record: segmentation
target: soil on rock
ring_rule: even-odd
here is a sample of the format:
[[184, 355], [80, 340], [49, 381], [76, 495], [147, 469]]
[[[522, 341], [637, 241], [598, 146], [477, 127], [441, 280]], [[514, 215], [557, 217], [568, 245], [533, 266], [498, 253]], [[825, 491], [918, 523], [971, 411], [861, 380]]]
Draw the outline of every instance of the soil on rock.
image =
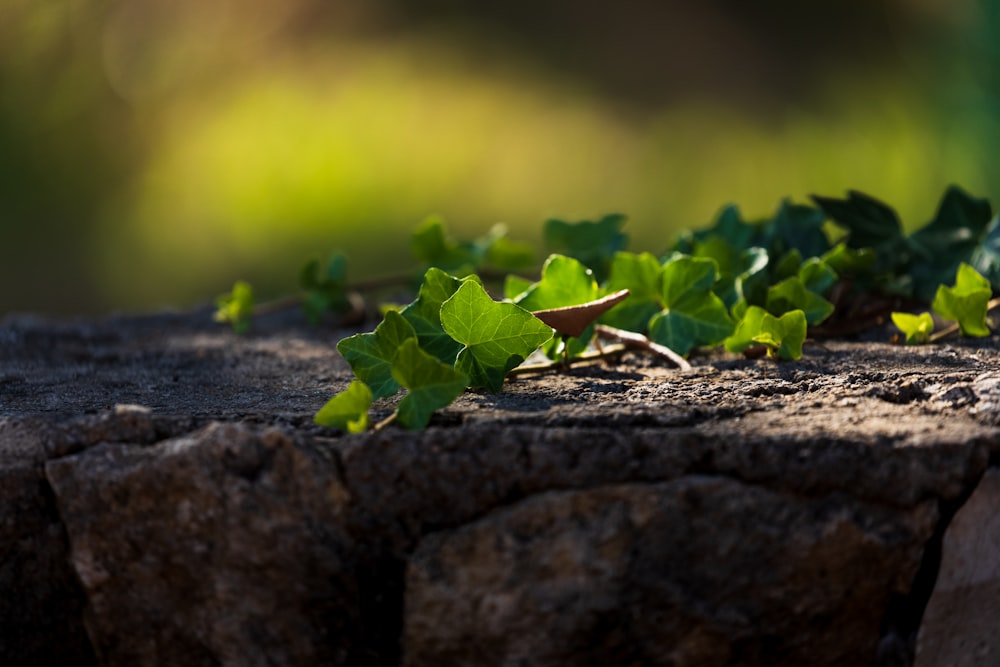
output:
[[[273, 316], [244, 337], [212, 324], [206, 312], [73, 323], [13, 317], [0, 324], [0, 477], [28, 516], [0, 515], [0, 553], [18, 553], [0, 566], [0, 595], [15, 602], [9, 617], [38, 618], [61, 601], [64, 613], [42, 628], [0, 626], [0, 662], [7, 664], [139, 664], [155, 658], [192, 664], [595, 664], [865, 664], [906, 664], [936, 570], [936, 546], [945, 524], [1000, 452], [1000, 337], [909, 348], [857, 340], [807, 343], [802, 360], [778, 363], [715, 353], [693, 357], [690, 372], [632, 353], [566, 371], [511, 380], [498, 395], [471, 390], [434, 416], [427, 432], [386, 431], [350, 437], [312, 424], [312, 415], [352, 377], [334, 345], [345, 334]], [[376, 402], [375, 419], [391, 414], [395, 398]]]

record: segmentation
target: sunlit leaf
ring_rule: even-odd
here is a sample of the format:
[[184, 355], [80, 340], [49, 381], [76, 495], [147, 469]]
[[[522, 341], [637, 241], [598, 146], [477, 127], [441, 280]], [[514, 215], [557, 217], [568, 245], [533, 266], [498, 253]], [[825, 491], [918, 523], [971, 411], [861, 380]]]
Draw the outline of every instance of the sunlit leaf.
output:
[[540, 280], [523, 293], [517, 302], [522, 308], [531, 311], [577, 305], [591, 301], [598, 297], [598, 286], [591, 269], [572, 257], [556, 254], [549, 256], [543, 266]]
[[392, 373], [394, 380], [408, 391], [399, 403], [396, 411], [398, 423], [408, 430], [418, 430], [426, 427], [433, 412], [452, 403], [467, 388], [469, 380], [465, 374], [448, 364], [443, 363], [421, 349], [416, 338], [410, 338], [403, 342], [393, 360]]
[[765, 345], [770, 355], [785, 359], [799, 359], [802, 354], [801, 348], [806, 336], [807, 324], [805, 314], [799, 310], [790, 311], [778, 318], [758, 306], [749, 306], [732, 335], [723, 342], [726, 349], [732, 352], [740, 352], [754, 345]]
[[611, 272], [605, 289], [610, 293], [626, 289], [630, 291], [630, 297], [607, 312], [602, 318], [603, 322], [613, 327], [641, 333], [647, 330], [650, 319], [662, 309], [660, 279], [661, 265], [655, 256], [649, 253], [636, 254], [625, 252], [620, 252], [615, 254], [611, 267]]
[[986, 322], [988, 303], [992, 294], [990, 283], [970, 265], [963, 263], [958, 268], [954, 285], [950, 287], [943, 285], [939, 286], [931, 308], [944, 318], [957, 322], [963, 336], [980, 337], [991, 335]]
[[373, 333], [360, 333], [341, 340], [337, 345], [337, 349], [350, 365], [355, 375], [369, 387], [373, 396], [379, 398], [391, 395], [398, 391], [399, 387], [392, 374], [392, 363], [398, 349], [404, 341], [417, 335], [414, 329], [399, 312], [389, 311]]
[[463, 345], [456, 361], [456, 367], [469, 376], [471, 386], [483, 386], [493, 391], [499, 391], [508, 372], [549, 339], [553, 333], [551, 329], [520, 306], [510, 303], [494, 302], [480, 285], [472, 281], [464, 283], [442, 306], [440, 312], [441, 322], [447, 334]]
[[917, 345], [929, 342], [929, 338], [934, 329], [934, 322], [930, 313], [924, 312], [918, 315], [902, 312], [892, 312], [891, 317], [892, 321], [895, 325], [905, 336], [906, 345]]
[[218, 297], [216, 301], [216, 310], [213, 317], [216, 322], [229, 322], [236, 333], [244, 333], [249, 330], [254, 309], [254, 297], [251, 285], [244, 281], [237, 281], [234, 285], [231, 292]]
[[314, 422], [318, 425], [341, 429], [349, 433], [359, 433], [367, 430], [369, 418], [368, 413], [373, 398], [372, 393], [364, 382], [355, 379], [346, 389], [332, 397], [314, 416]]

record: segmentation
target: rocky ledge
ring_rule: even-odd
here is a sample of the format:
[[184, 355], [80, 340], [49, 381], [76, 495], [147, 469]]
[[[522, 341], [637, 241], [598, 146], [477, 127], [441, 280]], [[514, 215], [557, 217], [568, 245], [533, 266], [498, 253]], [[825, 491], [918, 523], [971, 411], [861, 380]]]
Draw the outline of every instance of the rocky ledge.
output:
[[497, 395], [469, 392], [418, 434], [396, 429], [350, 437], [312, 425], [311, 416], [351, 375], [333, 346], [341, 333], [274, 319], [244, 338], [213, 326], [205, 312], [70, 323], [9, 316], [0, 329], [0, 665], [908, 665], [959, 664], [995, 664], [1000, 657], [999, 475], [989, 466], [1000, 463], [1000, 338], [909, 348], [866, 342], [808, 344], [802, 361], [787, 363], [719, 356], [694, 358], [694, 370], [680, 372], [635, 354], [553, 375], [518, 379]]

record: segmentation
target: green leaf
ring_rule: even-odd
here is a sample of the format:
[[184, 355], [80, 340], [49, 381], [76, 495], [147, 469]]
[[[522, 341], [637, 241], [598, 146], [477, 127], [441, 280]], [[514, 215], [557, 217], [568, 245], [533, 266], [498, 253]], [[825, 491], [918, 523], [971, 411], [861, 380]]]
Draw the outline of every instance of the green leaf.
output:
[[443, 219], [436, 216], [431, 216], [424, 220], [413, 233], [411, 247], [414, 255], [421, 263], [447, 271], [465, 274], [474, 271], [477, 263], [472, 250], [459, 244], [448, 236], [445, 231]]
[[305, 292], [303, 303], [303, 308], [309, 321], [314, 324], [318, 324], [323, 314], [329, 311], [338, 312], [347, 310], [351, 304], [348, 298], [346, 279], [347, 275], [347, 259], [342, 253], [334, 253], [322, 267], [317, 259], [309, 260], [301, 269], [299, 279], [300, 286]]
[[615, 253], [625, 249], [627, 237], [621, 230], [626, 220], [625, 216], [618, 214], [610, 214], [595, 222], [587, 221], [571, 223], [555, 219], [548, 220], [545, 224], [543, 234], [546, 246], [552, 251], [575, 258], [593, 270], [599, 281], [604, 280], [608, 275], [612, 259]]
[[629, 298], [606, 313], [601, 319], [604, 323], [617, 328], [642, 333], [646, 331], [651, 318], [663, 308], [660, 295], [661, 289], [660, 279], [661, 265], [655, 256], [649, 253], [636, 254], [625, 252], [620, 252], [615, 254], [611, 267], [611, 272], [605, 290], [608, 294], [628, 288], [631, 294]]
[[837, 273], [824, 261], [816, 257], [813, 257], [803, 262], [798, 271], [798, 277], [807, 289], [820, 295], [826, 294], [836, 283], [838, 279]]
[[852, 249], [842, 242], [820, 257], [828, 266], [840, 276], [849, 277], [856, 277], [869, 274], [872, 272], [876, 259], [875, 251], [871, 248]]
[[369, 387], [373, 396], [379, 398], [392, 395], [398, 391], [400, 385], [393, 379], [392, 366], [393, 360], [400, 346], [404, 341], [417, 335], [414, 329], [399, 312], [389, 311], [373, 333], [360, 333], [341, 340], [337, 345], [337, 349], [350, 365], [355, 375]]
[[881, 245], [894, 243], [902, 237], [902, 227], [897, 214], [891, 207], [868, 195], [857, 191], [849, 191], [847, 200], [811, 195], [812, 200], [834, 221], [848, 230], [848, 246], [852, 248], [876, 247]]
[[445, 331], [441, 324], [440, 315], [441, 305], [456, 292], [465, 280], [477, 280], [473, 277], [458, 279], [433, 266], [426, 272], [416, 300], [404, 308], [400, 313], [414, 329], [420, 343], [421, 348], [445, 363], [452, 364], [462, 346], [451, 338]]
[[514, 241], [503, 235], [492, 239], [485, 253], [485, 263], [501, 271], [517, 271], [533, 265], [535, 261], [535, 253], [533, 247], [526, 242]]
[[988, 279], [994, 287], [1000, 287], [1000, 215], [996, 215], [991, 221], [980, 244], [975, 250], [969, 263]]
[[541, 279], [521, 295], [517, 302], [522, 308], [531, 311], [572, 306], [592, 301], [598, 297], [598, 286], [592, 271], [576, 259], [554, 253], [546, 261], [542, 268]]
[[793, 204], [787, 199], [781, 202], [772, 222], [775, 241], [773, 251], [781, 253], [796, 249], [802, 257], [818, 257], [830, 249], [830, 243], [822, 229], [826, 218], [823, 212], [810, 206]]
[[725, 304], [711, 289], [717, 278], [716, 264], [712, 259], [680, 256], [663, 265], [661, 273], [661, 298], [665, 308], [650, 321], [650, 338], [656, 342], [666, 346], [683, 356], [696, 346], [708, 346], [718, 344], [733, 332], [733, 324]]
[[957, 272], [954, 286], [950, 287], [943, 285], [939, 286], [931, 308], [944, 318], [958, 323], [963, 336], [980, 337], [991, 335], [986, 322], [988, 303], [992, 294], [990, 283], [971, 266], [961, 262]]
[[934, 329], [934, 324], [933, 319], [930, 313], [925, 312], [918, 315], [902, 312], [891, 312], [891, 318], [896, 327], [906, 336], [906, 345], [917, 345], [929, 343], [929, 338]]
[[530, 280], [513, 274], [508, 274], [505, 279], [504, 286], [504, 298], [515, 302], [531, 288], [534, 283]]
[[440, 312], [441, 322], [446, 332], [455, 340], [464, 345], [456, 360], [456, 367], [468, 375], [472, 386], [484, 386], [494, 392], [499, 391], [508, 372], [517, 365], [552, 336], [552, 329], [519, 306], [511, 303], [494, 302], [479, 284], [466, 281], [442, 306]]
[[213, 317], [216, 322], [229, 322], [236, 333], [245, 333], [249, 330], [254, 308], [254, 298], [251, 285], [244, 281], [236, 281], [230, 293], [219, 296], [216, 300], [217, 309]]
[[796, 276], [785, 280], [769, 288], [766, 307], [767, 311], [777, 316], [795, 310], [802, 310], [808, 323], [812, 325], [818, 324], [827, 318], [834, 310], [834, 305], [819, 295], [807, 289], [800, 278]]
[[765, 345], [768, 349], [769, 355], [792, 360], [799, 359], [803, 353], [801, 349], [806, 335], [807, 323], [805, 314], [799, 310], [790, 311], [777, 318], [758, 306], [750, 306], [730, 337], [725, 340], [725, 348], [731, 352], [741, 352], [753, 345]]
[[986, 199], [975, 199], [959, 188], [951, 185], [943, 196], [934, 219], [927, 225], [914, 233], [910, 238], [922, 251], [921, 261], [914, 263], [912, 268], [914, 293], [918, 298], [929, 299], [935, 294], [936, 288], [954, 276], [960, 263], [971, 261], [974, 253], [986, 234], [992, 215], [992, 208]]
[[314, 422], [319, 425], [341, 429], [349, 433], [359, 433], [367, 430], [369, 419], [368, 412], [373, 398], [372, 393], [365, 383], [355, 379], [346, 389], [332, 397], [314, 416]]
[[[467, 376], [450, 365], [443, 363], [421, 349], [416, 338], [410, 338], [403, 342], [393, 360], [392, 373], [394, 380], [406, 389], [407, 393], [398, 404], [396, 412], [399, 424], [408, 430], [418, 430], [426, 427], [433, 412], [452, 403], [467, 388], [469, 380]], [[466, 283], [477, 287], [476, 283]]]
[[802, 264], [802, 254], [796, 249], [792, 249], [782, 255], [778, 261], [776, 262], [772, 271], [772, 280], [776, 282], [798, 275], [799, 270]]

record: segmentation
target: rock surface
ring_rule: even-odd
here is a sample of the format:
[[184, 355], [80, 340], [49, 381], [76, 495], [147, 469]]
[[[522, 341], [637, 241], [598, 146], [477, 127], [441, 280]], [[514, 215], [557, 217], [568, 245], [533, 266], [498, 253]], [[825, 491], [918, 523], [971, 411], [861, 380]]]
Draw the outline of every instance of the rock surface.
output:
[[967, 502], [957, 513], [945, 532], [941, 566], [936, 585], [921, 626], [917, 648], [917, 666], [984, 667], [1000, 663], [1000, 511], [1000, 468], [991, 468], [984, 476]]
[[[349, 438], [311, 424], [312, 415], [350, 376], [333, 346], [342, 334], [272, 319], [243, 339], [210, 324], [206, 313], [73, 323], [11, 317], [0, 326], [0, 586], [0, 664], [366, 665], [731, 664], [889, 665], [906, 663], [936, 570], [934, 551], [947, 522], [1000, 452], [1000, 339], [916, 348], [867, 343], [824, 343], [793, 364], [715, 356], [696, 358], [694, 371], [681, 373], [639, 356], [509, 383], [502, 394], [467, 393], [420, 434], [393, 429]], [[376, 404], [376, 419], [392, 410], [393, 399]]]

